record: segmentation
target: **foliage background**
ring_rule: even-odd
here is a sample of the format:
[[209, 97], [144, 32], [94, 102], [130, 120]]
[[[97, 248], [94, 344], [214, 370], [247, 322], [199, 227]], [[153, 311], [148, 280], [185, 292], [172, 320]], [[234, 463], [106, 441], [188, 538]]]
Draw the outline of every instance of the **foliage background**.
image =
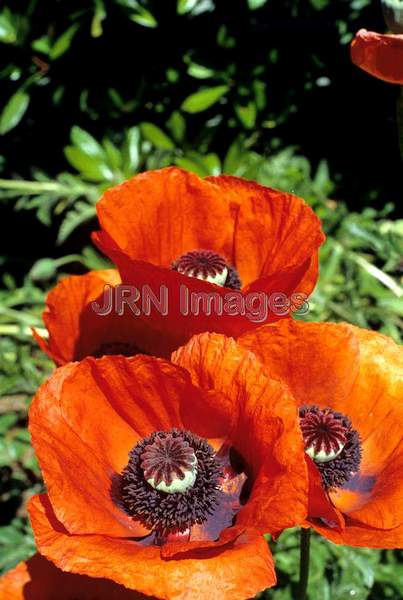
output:
[[[244, 176], [303, 196], [322, 218], [328, 238], [321, 255], [321, 281], [310, 303], [309, 319], [344, 320], [383, 331], [399, 342], [403, 329], [403, 223], [396, 208], [401, 202], [401, 169], [395, 118], [397, 87], [375, 80], [351, 65], [348, 45], [357, 29], [386, 30], [377, 0], [202, 0], [79, 0], [3, 2], [0, 12], [0, 217], [3, 224], [0, 246], [2, 277], [0, 308], [0, 571], [6, 570], [35, 551], [26, 515], [26, 500], [43, 486], [26, 427], [30, 397], [53, 367], [32, 342], [29, 326], [40, 327], [45, 293], [61, 275], [105, 266], [105, 260], [89, 245], [89, 233], [94, 226], [95, 204], [102, 190], [139, 171], [174, 163], [204, 175], [224, 172]], [[309, 598], [402, 599], [402, 553], [338, 547], [314, 537]], [[274, 545], [280, 585], [264, 597], [285, 600], [291, 598], [298, 575], [298, 536], [291, 530]]]

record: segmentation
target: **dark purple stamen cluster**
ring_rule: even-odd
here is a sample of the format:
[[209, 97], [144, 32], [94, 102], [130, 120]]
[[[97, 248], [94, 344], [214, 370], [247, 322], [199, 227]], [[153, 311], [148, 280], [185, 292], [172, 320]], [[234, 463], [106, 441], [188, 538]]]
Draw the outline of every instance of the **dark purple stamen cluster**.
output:
[[[167, 432], [162, 431], [154, 433], [140, 441], [130, 452], [128, 464], [123, 471], [119, 480], [118, 502], [125, 511], [134, 519], [141, 521], [145, 526], [158, 532], [177, 532], [184, 531], [196, 523], [201, 524], [213, 513], [218, 504], [220, 495], [219, 484], [221, 470], [213, 449], [207, 441], [186, 430], [173, 429]], [[197, 460], [197, 474], [194, 485], [190, 487], [183, 493], [174, 493], [168, 494], [153, 487], [147, 482], [144, 470], [144, 463], [147, 472], [147, 464], [155, 472], [155, 456], [161, 443], [161, 448], [176, 448], [175, 455], [179, 456], [179, 449], [186, 454], [188, 446]], [[162, 468], [161, 474], [164, 478], [166, 474]], [[162, 442], [157, 441], [158, 437]]]
[[329, 408], [321, 409], [316, 406], [303, 406], [299, 411], [301, 431], [304, 439], [305, 449], [313, 448], [316, 453], [322, 451], [327, 454], [338, 453], [335, 457], [327, 461], [314, 461], [321, 475], [323, 484], [326, 489], [342, 487], [359, 470], [361, 459], [361, 442], [358, 432], [353, 428], [350, 420], [344, 415]]
[[173, 262], [171, 266], [173, 270], [177, 271], [185, 275], [196, 277], [200, 276], [205, 280], [208, 276], [213, 277], [224, 272], [225, 267], [228, 271], [224, 286], [233, 289], [241, 289], [242, 286], [240, 278], [235, 268], [227, 264], [226, 260], [218, 254], [209, 250], [194, 250], [183, 255]]

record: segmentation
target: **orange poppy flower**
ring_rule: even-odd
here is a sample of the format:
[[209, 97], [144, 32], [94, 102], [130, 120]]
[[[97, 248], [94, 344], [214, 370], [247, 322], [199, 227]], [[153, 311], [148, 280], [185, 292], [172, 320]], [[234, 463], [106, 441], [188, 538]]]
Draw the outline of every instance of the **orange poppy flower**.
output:
[[154, 333], [151, 324], [135, 317], [127, 305], [119, 315], [115, 310], [101, 316], [93, 309], [93, 301], [101, 305], [105, 287], [113, 289], [122, 282], [116, 269], [92, 271], [82, 276], [72, 276], [64, 278], [48, 294], [46, 300], [46, 308], [43, 314], [43, 320], [49, 334], [49, 340], [44, 339], [33, 329], [33, 333], [41, 348], [59, 365], [82, 359], [87, 356], [99, 357], [105, 354], [119, 354], [131, 356], [140, 352], [147, 354], [159, 354], [159, 334]]
[[[235, 336], [259, 323], [276, 320], [298, 308], [303, 294], [308, 296], [315, 286], [318, 275], [318, 250], [324, 239], [319, 220], [308, 205], [300, 198], [235, 177], [221, 176], [202, 179], [175, 166], [159, 170], [145, 172], [107, 191], [96, 206], [101, 228], [92, 237], [101, 250], [111, 258], [118, 268], [123, 282], [139, 289], [150, 288], [157, 299], [161, 299], [161, 285], [166, 290], [169, 306], [167, 315], [154, 311], [150, 317], [142, 314], [136, 318], [152, 330], [158, 345], [152, 353], [168, 357], [172, 351], [189, 340], [195, 332], [216, 331]], [[197, 306], [191, 304], [194, 298], [203, 294], [215, 296], [211, 309], [197, 301]], [[256, 309], [263, 292], [266, 296], [266, 312]]]
[[311, 526], [333, 542], [357, 546], [388, 548], [403, 548], [403, 515], [401, 510], [403, 497], [403, 349], [383, 335], [345, 324], [285, 322], [265, 326], [241, 336], [238, 341], [242, 346], [254, 352], [275, 379], [286, 382], [299, 405], [301, 426], [310, 476], [310, 494], [309, 517], [305, 526]]
[[[205, 378], [210, 379], [209, 364], [214, 363], [216, 380], [209, 390], [194, 385], [185, 369], [161, 359], [139, 355], [135, 357], [105, 356], [100, 359], [89, 358], [60, 367], [39, 390], [30, 408], [30, 431], [48, 492], [33, 498], [28, 508], [39, 552], [64, 571], [109, 579], [130, 589], [161, 598], [212, 598], [212, 588], [218, 598], [248, 598], [276, 583], [271, 555], [262, 534], [267, 531], [278, 531], [301, 520], [306, 513], [308, 471], [299, 456], [303, 453], [293, 401], [284, 386], [269, 379], [263, 367], [248, 353], [231, 342], [218, 370], [213, 350], [200, 358], [199, 367], [206, 361]], [[259, 402], [263, 393], [271, 400], [266, 406]]]
[[351, 44], [351, 56], [352, 62], [365, 71], [377, 78], [392, 83], [403, 84], [403, 34], [381, 34], [360, 29]]
[[26, 562], [19, 563], [16, 567], [0, 577], [0, 598], [7, 600], [57, 600], [71, 600], [76, 598], [80, 600], [150, 600], [150, 597], [131, 591], [109, 580], [72, 574], [61, 571], [41, 555], [37, 554]]
[[[162, 300], [161, 286], [165, 289], [166, 310], [158, 312], [150, 299], [148, 312], [143, 298], [121, 303], [121, 310], [116, 311], [116, 295], [111, 312], [101, 315], [93, 310], [92, 302], [103, 305], [105, 285], [116, 291], [122, 282], [116, 270], [92, 271], [86, 275], [69, 277], [61, 281], [48, 295], [43, 319], [49, 333], [49, 342], [33, 332], [40, 345], [58, 365], [90, 355], [119, 354], [130, 356], [139, 352], [168, 358], [173, 350], [186, 342], [195, 331], [222, 331], [235, 336], [259, 323], [276, 320], [298, 308], [303, 294], [309, 295], [318, 279], [317, 251], [324, 238], [319, 220], [301, 199], [239, 178], [225, 176], [203, 179], [177, 168], [169, 168], [142, 174], [106, 192], [99, 204], [98, 209], [102, 230], [94, 236], [98, 244], [118, 265], [125, 283], [139, 290], [150, 290], [157, 302]], [[223, 286], [211, 284], [208, 268], [212, 268], [218, 280], [225, 274], [227, 280]], [[192, 294], [216, 294], [212, 301], [196, 300], [193, 308]], [[198, 277], [186, 277], [185, 273], [195, 275], [195, 261], [205, 260]], [[129, 302], [141, 313], [134, 314]], [[209, 251], [191, 252], [206, 247]], [[120, 295], [131, 294], [129, 288]], [[185, 285], [187, 290], [186, 295], [181, 287]]]

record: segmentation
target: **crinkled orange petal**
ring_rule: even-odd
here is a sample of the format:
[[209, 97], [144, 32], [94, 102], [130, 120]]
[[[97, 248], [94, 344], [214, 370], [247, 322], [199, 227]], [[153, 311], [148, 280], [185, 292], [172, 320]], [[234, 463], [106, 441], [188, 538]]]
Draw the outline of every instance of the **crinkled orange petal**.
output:
[[205, 548], [186, 555], [186, 559], [168, 558], [162, 559], [160, 546], [142, 546], [135, 541], [96, 535], [69, 535], [56, 519], [46, 496], [36, 496], [30, 502], [29, 511], [35, 534], [35, 540], [42, 554], [52, 559], [58, 567], [64, 570], [96, 577], [105, 577], [131, 589], [163, 599], [170, 600], [189, 598], [196, 600], [209, 600], [216, 597], [225, 600], [243, 600], [247, 598], [254, 597], [256, 593], [274, 585], [276, 581], [272, 557], [264, 538], [258, 535], [252, 530], [246, 530], [240, 536], [230, 540], [227, 544]]
[[107, 191], [96, 206], [102, 231], [95, 234], [94, 239], [104, 252], [122, 269], [115, 251], [120, 251], [130, 260], [148, 262], [168, 269], [172, 262], [190, 250], [207, 249], [221, 254], [239, 271], [244, 288], [258, 279], [267, 278], [266, 287], [260, 287], [261, 291], [269, 291], [272, 277], [281, 275], [288, 290], [288, 280], [297, 270], [299, 274], [298, 287], [293, 290], [303, 292], [317, 281], [317, 252], [324, 239], [319, 219], [302, 199], [240, 178], [228, 176], [209, 177], [204, 180], [176, 167], [143, 173]]
[[[305, 291], [298, 288], [310, 264], [311, 258], [316, 255], [325, 238], [321, 228], [320, 220], [303, 200], [293, 195], [260, 185], [252, 181], [230, 176], [219, 176], [206, 179], [219, 187], [221, 195], [231, 202], [239, 206], [235, 228], [234, 247], [235, 264], [244, 286], [259, 279], [266, 279], [283, 274], [285, 287], [287, 283], [287, 273], [305, 265], [293, 291]], [[287, 289], [270, 290], [287, 293]]]
[[35, 337], [40, 345], [58, 365], [83, 358], [89, 355], [101, 355], [103, 346], [112, 345], [126, 346], [129, 354], [133, 355], [139, 352], [158, 354], [159, 340], [150, 327], [144, 330], [144, 325], [133, 313], [126, 304], [123, 314], [117, 314], [115, 302], [111, 314], [101, 315], [94, 310], [93, 302], [97, 303], [102, 310], [104, 306], [104, 294], [105, 286], [111, 289], [121, 282], [118, 271], [112, 270], [93, 271], [81, 276], [72, 276], [64, 279], [48, 294], [43, 318], [49, 333], [48, 343], [34, 332]]
[[[208, 391], [211, 405], [219, 397], [222, 421], [231, 423], [230, 440], [251, 469], [254, 481], [250, 498], [237, 517], [237, 524], [253, 525], [262, 531], [276, 533], [287, 527], [301, 523], [307, 515], [308, 481], [302, 440], [298, 422], [296, 404], [286, 387], [272, 379], [253, 354], [238, 346], [234, 340], [221, 335], [206, 333], [195, 337], [185, 346], [173, 354], [172, 360], [187, 369], [191, 374], [193, 382], [199, 387]], [[197, 431], [200, 411], [189, 411], [181, 416], [186, 426]]]
[[56, 516], [71, 533], [100, 533], [113, 536], [144, 536], [144, 528], [130, 519], [112, 500], [114, 477], [127, 465], [129, 452], [139, 439], [155, 431], [181, 427], [179, 408], [182, 396], [192, 403], [192, 397], [198, 393], [183, 370], [169, 363], [141, 355], [129, 360], [123, 357], [109, 356], [100, 359], [88, 358], [81, 362], [60, 367], [39, 390], [32, 403], [30, 411], [30, 432]]
[[359, 351], [358, 341], [347, 325], [326, 323], [307, 323], [300, 321], [285, 320], [278, 323], [261, 327], [246, 333], [238, 339], [238, 343], [254, 353], [266, 367], [273, 378], [283, 380], [291, 390], [299, 405], [310, 404], [333, 408], [348, 413], [351, 390], [358, 373], [359, 367], [358, 355]]
[[403, 407], [401, 401], [403, 394], [403, 349], [386, 336], [345, 324], [328, 324], [293, 322], [281, 322], [255, 330], [240, 337], [238, 341], [247, 348], [254, 351], [273, 376], [280, 379], [290, 386], [298, 404], [316, 404], [323, 407], [330, 407], [348, 416], [361, 437], [363, 454], [360, 470], [343, 488], [330, 492], [330, 498], [335, 508], [363, 527], [390, 530], [400, 527], [403, 523], [403, 518], [400, 508], [403, 502]]
[[347, 518], [344, 529], [340, 530], [330, 528], [325, 525], [314, 522], [310, 524], [316, 531], [334, 543], [344, 545], [362, 547], [388, 549], [403, 549], [403, 524], [393, 529], [383, 529], [364, 525]]
[[377, 78], [392, 83], [403, 84], [403, 34], [381, 34], [360, 29], [351, 44], [351, 56], [352, 62], [365, 71]]
[[403, 504], [403, 348], [381, 334], [350, 326], [349, 328], [359, 342], [360, 354], [360, 370], [349, 397], [348, 415], [359, 432], [363, 443], [363, 456], [359, 475], [351, 480], [346, 486], [346, 491], [342, 490], [331, 496], [334, 504], [341, 507], [353, 519], [370, 526], [387, 529], [391, 529], [403, 525], [403, 516], [400, 508]]
[[128, 257], [168, 268], [174, 260], [190, 250], [201, 249], [213, 250], [231, 261], [233, 250], [233, 232], [235, 217], [235, 211], [225, 197], [220, 194], [220, 188], [212, 183], [208, 183], [194, 174], [175, 167], [169, 167], [164, 169], [146, 172], [140, 174], [111, 189], [107, 190], [97, 205], [97, 212], [101, 227], [114, 241], [118, 247], [126, 252]]
[[76, 598], [80, 600], [145, 600], [152, 598], [133, 591], [106, 579], [96, 578], [64, 572], [41, 555], [37, 554], [26, 562], [19, 563], [16, 567], [0, 577], [0, 598], [4, 600], [56, 600], [71, 600]]

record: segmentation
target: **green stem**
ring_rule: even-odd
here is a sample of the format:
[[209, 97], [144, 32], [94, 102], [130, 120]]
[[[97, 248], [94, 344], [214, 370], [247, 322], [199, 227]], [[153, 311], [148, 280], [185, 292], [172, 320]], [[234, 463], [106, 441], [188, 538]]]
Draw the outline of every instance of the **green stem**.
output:
[[26, 181], [17, 179], [13, 180], [0, 179], [0, 189], [17, 190], [23, 193], [31, 194], [44, 193], [48, 192], [52, 193], [59, 193], [65, 189], [69, 189], [65, 186], [63, 186], [57, 182], [48, 182]]
[[301, 528], [300, 535], [300, 574], [297, 595], [297, 600], [305, 600], [307, 595], [307, 590], [309, 575], [310, 553], [310, 528]]

